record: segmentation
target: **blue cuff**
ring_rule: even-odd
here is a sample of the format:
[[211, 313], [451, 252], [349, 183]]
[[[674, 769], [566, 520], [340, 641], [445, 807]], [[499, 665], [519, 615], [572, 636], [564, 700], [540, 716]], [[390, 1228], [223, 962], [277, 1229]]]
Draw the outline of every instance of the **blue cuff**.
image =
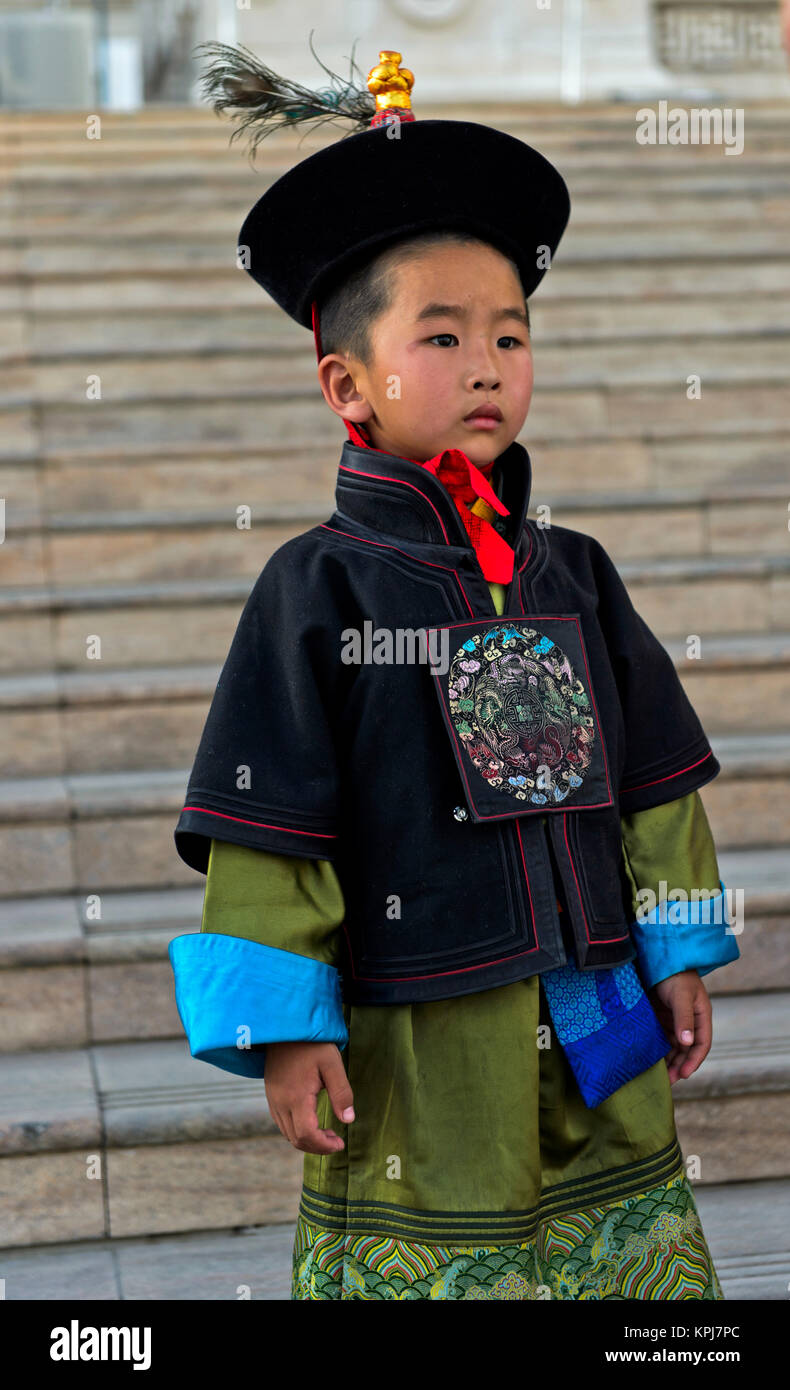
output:
[[253, 1044], [293, 1041], [331, 1042], [343, 1049], [349, 1040], [343, 1013], [339, 971], [332, 965], [245, 938], [210, 932], [196, 932], [175, 937], [169, 944], [169, 955], [175, 976], [175, 999], [192, 1056], [240, 1076], [263, 1078], [265, 1051], [252, 1051]]
[[734, 933], [726, 929], [730, 922], [725, 884], [720, 880], [720, 893], [708, 899], [683, 901], [663, 900], [640, 920], [631, 923], [631, 931], [637, 950], [639, 970], [645, 989], [674, 974], [687, 970], [695, 970], [702, 976], [741, 957]]

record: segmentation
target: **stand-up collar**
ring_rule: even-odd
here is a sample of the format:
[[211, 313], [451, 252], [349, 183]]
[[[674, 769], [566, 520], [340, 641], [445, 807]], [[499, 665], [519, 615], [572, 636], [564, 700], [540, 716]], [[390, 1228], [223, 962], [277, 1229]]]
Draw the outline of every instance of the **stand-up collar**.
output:
[[[347, 440], [343, 443], [336, 488], [337, 512], [365, 525], [407, 539], [472, 549], [471, 541], [451, 495], [437, 477], [416, 462]], [[509, 542], [518, 550], [528, 510], [531, 490], [531, 462], [525, 447], [515, 441], [496, 458], [491, 478], [492, 485], [510, 514], [507, 520]]]

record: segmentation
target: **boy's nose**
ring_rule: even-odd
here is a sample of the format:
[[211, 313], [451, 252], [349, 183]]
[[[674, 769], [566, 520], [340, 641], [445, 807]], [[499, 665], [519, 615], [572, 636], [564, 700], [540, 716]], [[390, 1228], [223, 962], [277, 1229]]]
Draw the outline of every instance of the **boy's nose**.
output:
[[499, 379], [497, 369], [492, 363], [478, 362], [470, 373], [469, 379], [473, 389], [485, 388], [491, 389], [499, 385]]
[[490, 389], [500, 384], [499, 369], [495, 354], [486, 342], [479, 342], [470, 350], [467, 360], [467, 385], [477, 389], [482, 387]]

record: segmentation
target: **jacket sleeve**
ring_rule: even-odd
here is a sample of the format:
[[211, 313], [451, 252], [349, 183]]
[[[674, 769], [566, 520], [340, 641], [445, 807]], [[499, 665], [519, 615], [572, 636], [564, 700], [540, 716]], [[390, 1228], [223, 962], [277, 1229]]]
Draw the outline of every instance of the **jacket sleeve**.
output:
[[342, 710], [350, 668], [340, 663], [336, 594], [324, 571], [310, 532], [285, 543], [267, 562], [245, 603], [213, 696], [189, 778], [185, 802], [174, 832], [176, 851], [188, 865], [206, 874], [211, 838], [276, 853], [333, 860], [338, 849], [339, 787], [336, 737], [337, 713]]
[[740, 957], [740, 951], [731, 928], [726, 887], [720, 879], [715, 847], [703, 803], [697, 790], [663, 805], [621, 817], [624, 863], [633, 894], [634, 921], [631, 928], [637, 951], [637, 962], [645, 989], [683, 970], [696, 970], [701, 976]]
[[598, 618], [604, 635], [618, 691], [624, 725], [625, 753], [618, 795], [621, 814], [629, 814], [676, 800], [710, 782], [721, 770], [698, 717], [685, 692], [670, 655], [638, 613], [613, 562], [599, 542], [591, 537], [591, 555], [598, 595]]
[[332, 1042], [342, 1049], [348, 1042], [337, 964], [344, 907], [343, 894], [330, 862], [264, 852], [224, 841], [211, 840], [201, 930], [172, 939], [169, 954], [175, 978], [176, 1002], [192, 1056], [240, 1076], [263, 1076], [266, 1044], [291, 1040]]

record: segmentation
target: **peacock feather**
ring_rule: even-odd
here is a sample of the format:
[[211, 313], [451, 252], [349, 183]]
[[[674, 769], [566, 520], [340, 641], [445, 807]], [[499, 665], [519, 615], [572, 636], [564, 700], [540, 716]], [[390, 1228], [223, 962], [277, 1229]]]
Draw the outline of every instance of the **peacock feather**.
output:
[[[202, 94], [218, 115], [228, 110], [237, 124], [230, 138], [230, 143], [243, 134], [247, 135], [251, 160], [262, 139], [278, 129], [299, 124], [341, 120], [352, 123], [346, 135], [368, 128], [376, 109], [375, 98], [366, 87], [364, 79], [351, 54], [348, 80], [344, 81], [321, 61], [313, 48], [311, 31], [309, 49], [331, 80], [331, 86], [319, 89], [311, 89], [278, 74], [242, 44], [234, 46], [216, 42], [198, 44], [193, 52], [204, 51], [212, 60], [204, 67], [201, 77]], [[362, 86], [355, 81], [355, 72], [362, 76]]]

